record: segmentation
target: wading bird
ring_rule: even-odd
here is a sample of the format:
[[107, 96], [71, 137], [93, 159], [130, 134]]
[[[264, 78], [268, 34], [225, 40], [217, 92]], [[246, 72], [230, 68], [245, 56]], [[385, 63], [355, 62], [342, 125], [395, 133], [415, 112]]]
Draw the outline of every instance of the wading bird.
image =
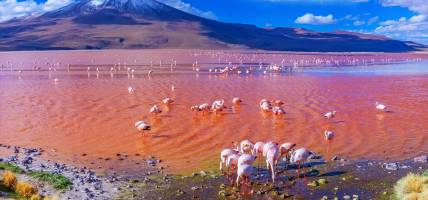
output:
[[376, 102], [375, 105], [376, 105], [376, 109], [384, 111], [387, 109], [386, 105], [382, 104], [378, 102]]
[[146, 130], [150, 130], [151, 128], [151, 127], [147, 122], [143, 121], [139, 121], [135, 123], [135, 127], [140, 131]]
[[154, 105], [154, 106], [150, 108], [150, 113], [154, 114], [158, 114], [162, 113], [162, 110], [156, 105]]
[[324, 114], [324, 116], [325, 118], [330, 119], [334, 117], [336, 115], [337, 111], [331, 111]]

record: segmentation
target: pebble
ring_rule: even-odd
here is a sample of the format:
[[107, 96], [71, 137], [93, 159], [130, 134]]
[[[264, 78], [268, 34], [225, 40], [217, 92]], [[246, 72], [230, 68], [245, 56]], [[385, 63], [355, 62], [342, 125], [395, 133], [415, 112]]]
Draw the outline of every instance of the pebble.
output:
[[384, 163], [383, 167], [388, 170], [398, 170], [399, 168], [398, 163]]
[[414, 162], [417, 163], [428, 163], [428, 156], [424, 156], [426, 155], [422, 156], [419, 156], [414, 158]]

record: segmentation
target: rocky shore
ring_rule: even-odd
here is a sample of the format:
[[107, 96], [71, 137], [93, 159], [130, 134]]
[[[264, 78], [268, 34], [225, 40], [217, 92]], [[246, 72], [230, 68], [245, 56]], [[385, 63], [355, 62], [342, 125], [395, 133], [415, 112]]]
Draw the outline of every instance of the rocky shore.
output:
[[[348, 199], [356, 200], [361, 199], [390, 199], [393, 193], [393, 186], [396, 181], [410, 172], [420, 174], [425, 172], [428, 168], [428, 156], [420, 156], [410, 160], [391, 162], [364, 160], [354, 161], [336, 156], [331, 161], [325, 161], [320, 157], [303, 167], [305, 177], [297, 175], [297, 166], [287, 166], [280, 164], [278, 168], [278, 181], [274, 186], [269, 180], [269, 172], [262, 167], [254, 172], [252, 184], [237, 188], [234, 184], [234, 175], [221, 174], [217, 171], [197, 171], [188, 176], [175, 175], [164, 172], [164, 168], [159, 166], [160, 160], [152, 156], [146, 159], [144, 164], [148, 167], [137, 177], [127, 177], [119, 175], [98, 175], [92, 170], [86, 167], [77, 167], [42, 159], [41, 156], [45, 153], [44, 149], [20, 147], [0, 144], [1, 152], [9, 151], [9, 156], [0, 157], [0, 162], [12, 163], [23, 169], [26, 173], [34, 171], [42, 171], [63, 175], [71, 181], [70, 187], [62, 190], [55, 189], [51, 185], [35, 180], [24, 173], [18, 176], [38, 186], [40, 194], [55, 197], [59, 199], [234, 199], [238, 198], [265, 199]], [[123, 154], [117, 157], [122, 158]]]

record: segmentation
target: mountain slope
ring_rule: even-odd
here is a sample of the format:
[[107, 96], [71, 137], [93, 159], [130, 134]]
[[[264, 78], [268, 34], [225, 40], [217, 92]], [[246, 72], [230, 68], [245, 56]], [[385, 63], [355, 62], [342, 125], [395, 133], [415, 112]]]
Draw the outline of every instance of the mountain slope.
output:
[[186, 13], [154, 0], [105, 0], [102, 4], [97, 4], [90, 0], [81, 0], [54, 11], [48, 12], [42, 15], [23, 19], [14, 20], [0, 24], [0, 50], [36, 50], [59, 49], [127, 49], [150, 48], [200, 48], [205, 49], [244, 48], [285, 51], [374, 51], [395, 52], [410, 51], [415, 49], [408, 43], [389, 39], [384, 37], [346, 32], [321, 33], [302, 29], [285, 28], [265, 29], [251, 25], [227, 23], [206, 19]]

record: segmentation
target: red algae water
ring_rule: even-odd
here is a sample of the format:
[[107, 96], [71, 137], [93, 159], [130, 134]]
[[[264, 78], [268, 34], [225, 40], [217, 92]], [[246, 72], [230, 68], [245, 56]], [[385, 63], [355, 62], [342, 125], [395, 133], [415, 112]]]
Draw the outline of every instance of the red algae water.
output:
[[[297, 62], [311, 66], [310, 62], [303, 61], [314, 57], [332, 59], [330, 54], [316, 55], [278, 54], [272, 55], [256, 53], [252, 54], [185, 50], [147, 51], [53, 52], [16, 52], [0, 54], [3, 70], [0, 74], [0, 143], [49, 149], [44, 156], [54, 160], [84, 165], [94, 168], [122, 170], [139, 170], [138, 158], [121, 161], [114, 159], [117, 153], [131, 155], [140, 154], [144, 156], [153, 155], [163, 160], [161, 164], [174, 173], [188, 173], [200, 169], [218, 169], [219, 153], [223, 148], [232, 147], [232, 142], [241, 140], [291, 142], [318, 152], [328, 158], [339, 155], [355, 159], [397, 160], [406, 159], [428, 152], [428, 75], [426, 62], [377, 66], [303, 69], [292, 73], [257, 73], [245, 75], [229, 74], [212, 74], [202, 70], [210, 67], [221, 66], [228, 62], [267, 63], [281, 62], [281, 57], [286, 57], [286, 64]], [[224, 99], [228, 108], [221, 114], [196, 114], [189, 109], [193, 104], [210, 103], [216, 99]], [[278, 117], [260, 111], [258, 103], [263, 98], [284, 100], [286, 116]], [[395, 54], [390, 56], [362, 55], [353, 55], [362, 57], [357, 62], [379, 60], [403, 62], [423, 59], [425, 55], [409, 54]], [[152, 124], [152, 130], [142, 133], [133, 126], [137, 120], [144, 120]], [[95, 72], [96, 66], [102, 69], [121, 62], [122, 69], [112, 74], [107, 71]], [[164, 112], [157, 116], [149, 114], [149, 108], [157, 103]], [[324, 130], [336, 131], [336, 137], [330, 142], [324, 141]], [[177, 65], [173, 72], [160, 69], [159, 63], [162, 59], [167, 70], [175, 58]], [[167, 108], [160, 103], [164, 97], [172, 97], [177, 102]], [[386, 104], [391, 112], [376, 111], [375, 106], [376, 101]], [[337, 110], [337, 116], [331, 120], [324, 119], [322, 113]], [[127, 76], [126, 67], [137, 69], [134, 77]], [[240, 97], [244, 102], [238, 106], [232, 104], [233, 97]], [[202, 72], [192, 71], [192, 65], [197, 60]], [[24, 71], [35, 66], [42, 67], [45, 71]], [[128, 94], [128, 85], [136, 89], [134, 94]], [[350, 56], [339, 58], [340, 62], [349, 62]], [[155, 71], [149, 79], [145, 72], [150, 69]], [[97, 161], [97, 158], [113, 158], [109, 160]], [[415, 66], [423, 72], [411, 71]], [[58, 70], [48, 71], [49, 65]], [[17, 69], [25, 69], [19, 76]], [[198, 52], [205, 57], [194, 57]], [[157, 63], [150, 68], [150, 62]], [[86, 66], [90, 66], [89, 74]]]

